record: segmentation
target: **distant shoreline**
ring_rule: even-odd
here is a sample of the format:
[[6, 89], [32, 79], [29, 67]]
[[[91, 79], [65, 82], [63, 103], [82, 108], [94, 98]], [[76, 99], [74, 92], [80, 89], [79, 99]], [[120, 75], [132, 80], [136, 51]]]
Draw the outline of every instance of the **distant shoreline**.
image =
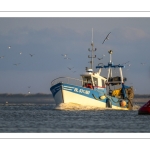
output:
[[1, 92], [0, 97], [52, 97], [52, 94], [36, 93], [37, 94], [18, 94], [6, 93], [2, 93]]
[[[46, 97], [53, 98], [52, 94], [39, 93], [31, 94], [19, 94], [5, 93], [0, 93], [0, 97]], [[135, 93], [134, 98], [150, 98], [150, 94], [136, 94]]]
[[53, 98], [52, 94], [42, 94], [44, 93], [40, 94], [42, 93], [32, 94], [14, 94], [2, 93], [4, 94], [0, 94], [0, 103], [10, 103], [8, 104], [13, 103], [46, 103], [48, 104], [55, 103], [54, 99]]
[[150, 94], [140, 94], [142, 95], [138, 94], [136, 94], [135, 93], [134, 98], [150, 98]]

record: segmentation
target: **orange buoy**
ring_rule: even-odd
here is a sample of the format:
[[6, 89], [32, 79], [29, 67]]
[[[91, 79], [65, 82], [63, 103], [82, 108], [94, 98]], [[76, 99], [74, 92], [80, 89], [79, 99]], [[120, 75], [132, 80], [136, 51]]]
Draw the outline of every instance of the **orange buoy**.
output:
[[120, 104], [122, 108], [123, 107], [126, 106], [126, 101], [122, 100]]
[[150, 115], [150, 100], [145, 104], [138, 110], [138, 114], [141, 115]]

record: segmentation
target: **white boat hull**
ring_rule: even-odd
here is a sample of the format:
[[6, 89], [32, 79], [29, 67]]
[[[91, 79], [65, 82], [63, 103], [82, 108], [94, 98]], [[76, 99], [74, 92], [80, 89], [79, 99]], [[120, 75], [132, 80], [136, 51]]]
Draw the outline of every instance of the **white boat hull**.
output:
[[[64, 103], [72, 103], [81, 105], [86, 106], [98, 107], [103, 108], [107, 108], [106, 105], [106, 100], [97, 100], [93, 97], [90, 96], [89, 92], [90, 90], [90, 92], [93, 91], [88, 89], [87, 91], [83, 90], [85, 88], [78, 87], [84, 91], [84, 94], [78, 92], [74, 92], [76, 88], [72, 85], [70, 86], [65, 86], [61, 84], [57, 84], [59, 85], [57, 86], [52, 90], [51, 90], [53, 94], [54, 99], [57, 106], [58, 105]], [[110, 108], [114, 109], [129, 110], [128, 108], [124, 108], [122, 107], [116, 106], [112, 104], [112, 107]], [[56, 91], [57, 88], [58, 90], [59, 91], [55, 92], [52, 91]], [[80, 90], [79, 90], [77, 91], [82, 91]], [[70, 87], [68, 88], [65, 87]], [[86, 93], [88, 94], [85, 94]]]

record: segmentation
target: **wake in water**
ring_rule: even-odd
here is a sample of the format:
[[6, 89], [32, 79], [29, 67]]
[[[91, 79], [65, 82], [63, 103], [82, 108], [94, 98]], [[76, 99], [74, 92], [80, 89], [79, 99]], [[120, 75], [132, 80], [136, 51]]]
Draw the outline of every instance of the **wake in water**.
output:
[[73, 103], [63, 103], [55, 107], [56, 110], [104, 110], [105, 108], [94, 107], [90, 106], [85, 106]]
[[[64, 103], [60, 104], [53, 109], [58, 110], [112, 110], [112, 108], [103, 108], [91, 106], [85, 106], [73, 103]], [[137, 104], [134, 104], [133, 106], [133, 110], [138, 110], [141, 106]]]
[[135, 103], [134, 105], [133, 103], [133, 110], [139, 110], [141, 106], [140, 105]]

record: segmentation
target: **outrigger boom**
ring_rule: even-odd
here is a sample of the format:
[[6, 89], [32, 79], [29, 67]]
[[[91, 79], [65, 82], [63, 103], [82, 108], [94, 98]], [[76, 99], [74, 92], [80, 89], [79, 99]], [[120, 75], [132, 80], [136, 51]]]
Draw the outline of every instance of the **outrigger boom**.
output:
[[[112, 58], [111, 56], [113, 52], [114, 51], [110, 50], [108, 52], [110, 55], [110, 63], [109, 61], [108, 65], [98, 66], [96, 66], [96, 68], [100, 68], [100, 71], [98, 72], [101, 72], [101, 69], [104, 68], [108, 68], [108, 74], [106, 82], [105, 82], [107, 86], [112, 85], [121, 84], [122, 86], [122, 93], [123, 99], [128, 98], [125, 90], [130, 87], [124, 85], [124, 81], [126, 81], [126, 78], [123, 78], [122, 68], [125, 68], [125, 66], [123, 65], [118, 64], [120, 65], [113, 65]], [[113, 79], [112, 74], [112, 68], [119, 68], [120, 76], [121, 77], [114, 77]], [[112, 90], [110, 90], [109, 93], [111, 93], [110, 91]]]

